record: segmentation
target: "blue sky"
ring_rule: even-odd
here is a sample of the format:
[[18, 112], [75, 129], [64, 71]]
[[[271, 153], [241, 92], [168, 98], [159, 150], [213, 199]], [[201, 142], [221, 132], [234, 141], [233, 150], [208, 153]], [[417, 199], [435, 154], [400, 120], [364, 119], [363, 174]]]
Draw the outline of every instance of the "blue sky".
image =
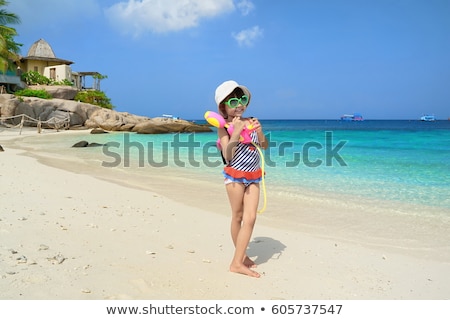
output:
[[14, 26], [20, 35], [15, 40], [23, 44], [22, 55], [26, 56], [31, 45], [41, 37], [50, 43], [57, 57], [76, 62], [71, 66], [73, 71], [97, 71], [109, 77], [101, 83], [101, 88], [111, 99], [117, 110], [153, 117], [166, 113], [186, 119], [201, 119], [206, 110], [215, 110], [214, 89], [223, 81], [233, 79], [250, 88], [253, 99], [246, 114], [264, 119], [336, 119], [345, 113], [361, 112], [366, 119], [418, 119], [423, 113], [433, 113], [439, 119], [447, 119], [450, 115], [450, 0], [291, 0], [270, 1], [251, 0], [12, 0], [6, 9], [19, 15], [23, 23]]

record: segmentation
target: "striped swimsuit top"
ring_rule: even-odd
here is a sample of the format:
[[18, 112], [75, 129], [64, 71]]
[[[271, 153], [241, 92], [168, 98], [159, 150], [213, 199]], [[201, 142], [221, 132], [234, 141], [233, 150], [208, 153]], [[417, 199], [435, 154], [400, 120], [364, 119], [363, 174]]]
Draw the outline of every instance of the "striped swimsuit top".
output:
[[[251, 144], [238, 143], [237, 148], [233, 157], [229, 164], [225, 167], [223, 172], [226, 179], [229, 179], [234, 182], [239, 182], [247, 184], [253, 183], [257, 183], [261, 181], [262, 174], [260, 166], [260, 154], [255, 145]], [[253, 130], [250, 134], [253, 142], [254, 143], [259, 146], [259, 141], [257, 133]]]

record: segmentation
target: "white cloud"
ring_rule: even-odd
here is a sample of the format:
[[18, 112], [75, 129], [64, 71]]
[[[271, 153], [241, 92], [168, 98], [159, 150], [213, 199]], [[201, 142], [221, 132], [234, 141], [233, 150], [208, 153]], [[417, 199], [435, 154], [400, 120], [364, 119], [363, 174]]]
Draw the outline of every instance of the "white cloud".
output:
[[263, 37], [263, 31], [259, 26], [255, 26], [251, 28], [244, 30], [241, 31], [236, 34], [233, 34], [233, 36], [240, 46], [245, 46], [249, 47], [253, 46], [256, 40]]
[[121, 2], [114, 5], [105, 10], [106, 15], [115, 26], [125, 33], [131, 33], [136, 36], [149, 31], [157, 33], [161, 33], [180, 30], [197, 26], [202, 18], [209, 18], [234, 10], [233, 0], [129, 0], [126, 2]]
[[245, 16], [255, 9], [255, 6], [251, 1], [247, 0], [243, 0], [236, 4], [237, 8], [241, 11], [241, 14]]

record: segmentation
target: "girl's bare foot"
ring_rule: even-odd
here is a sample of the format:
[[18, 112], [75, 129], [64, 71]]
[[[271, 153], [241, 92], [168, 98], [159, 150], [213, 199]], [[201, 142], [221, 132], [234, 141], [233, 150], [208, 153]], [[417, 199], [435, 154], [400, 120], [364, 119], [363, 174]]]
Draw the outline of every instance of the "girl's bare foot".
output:
[[243, 263], [244, 263], [245, 266], [249, 268], [255, 268], [258, 266], [247, 256], [246, 256]]
[[230, 267], [230, 271], [233, 272], [243, 274], [252, 277], [259, 278], [260, 276], [260, 274], [252, 270], [243, 264], [239, 265], [231, 265]]

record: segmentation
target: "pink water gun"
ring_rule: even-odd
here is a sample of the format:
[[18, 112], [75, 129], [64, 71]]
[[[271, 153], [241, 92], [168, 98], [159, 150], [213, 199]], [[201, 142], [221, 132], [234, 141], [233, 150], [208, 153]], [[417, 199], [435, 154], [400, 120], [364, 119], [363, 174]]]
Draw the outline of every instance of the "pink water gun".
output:
[[[226, 128], [226, 129], [231, 137], [234, 130], [234, 128], [232, 124], [227, 124], [224, 118], [219, 114], [215, 112], [211, 111], [207, 111], [204, 115], [205, 118], [208, 123], [213, 126], [217, 128]], [[254, 130], [252, 125], [247, 125], [241, 132], [239, 142], [243, 143], [248, 144], [252, 143], [252, 139], [250, 135], [251, 131], [253, 131]]]

